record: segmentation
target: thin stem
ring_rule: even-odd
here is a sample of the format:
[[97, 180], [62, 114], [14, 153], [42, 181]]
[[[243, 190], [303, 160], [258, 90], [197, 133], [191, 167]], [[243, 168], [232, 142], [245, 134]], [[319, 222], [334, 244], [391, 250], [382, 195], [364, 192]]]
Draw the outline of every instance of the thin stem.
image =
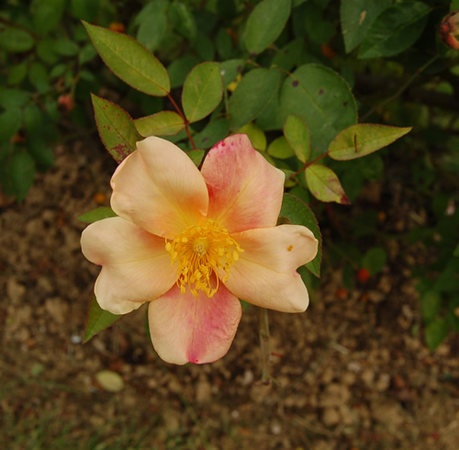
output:
[[439, 54], [436, 54], [423, 65], [414, 72], [392, 95], [386, 98], [378, 104], [373, 107], [365, 114], [361, 117], [361, 121], [365, 120], [378, 110], [394, 100], [398, 97], [411, 85], [414, 80], [432, 64], [435, 60], [439, 58]]
[[185, 129], [188, 138], [192, 146], [192, 148], [196, 150], [197, 148], [193, 138], [189, 127], [189, 123], [181, 109], [176, 102], [170, 93], [167, 94], [169, 100], [173, 106], [176, 111], [184, 121]]
[[270, 338], [269, 323], [268, 310], [264, 308], [259, 308], [259, 335], [261, 355], [262, 376], [261, 380], [263, 384], [270, 384], [272, 380], [270, 370], [270, 357], [271, 353], [270, 346]]
[[300, 169], [293, 173], [292, 173], [288, 176], [288, 180], [292, 179], [293, 178], [299, 174], [305, 171], [307, 167], [308, 167], [316, 163], [328, 155], [328, 149], [327, 151], [308, 162], [304, 163], [304, 164]]

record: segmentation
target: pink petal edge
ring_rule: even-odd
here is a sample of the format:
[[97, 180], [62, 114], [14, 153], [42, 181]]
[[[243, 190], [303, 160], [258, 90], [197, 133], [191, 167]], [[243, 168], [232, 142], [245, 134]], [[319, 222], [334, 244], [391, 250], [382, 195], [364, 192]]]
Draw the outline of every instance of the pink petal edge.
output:
[[266, 161], [262, 155], [253, 148], [247, 135], [237, 134], [228, 137], [214, 146], [207, 155], [203, 163], [201, 171], [207, 185], [209, 193], [209, 216], [223, 224], [231, 232], [237, 232], [253, 228], [270, 227], [276, 224], [282, 203], [284, 176], [283, 172], [276, 168]]
[[160, 357], [167, 362], [181, 365], [189, 362], [197, 364], [210, 363], [224, 356], [229, 349], [236, 333], [242, 312], [239, 300], [222, 285], [214, 297], [209, 298], [204, 294], [195, 297], [189, 293], [182, 294], [178, 288], [174, 287], [160, 298], [150, 303], [148, 311], [150, 333], [153, 346]]

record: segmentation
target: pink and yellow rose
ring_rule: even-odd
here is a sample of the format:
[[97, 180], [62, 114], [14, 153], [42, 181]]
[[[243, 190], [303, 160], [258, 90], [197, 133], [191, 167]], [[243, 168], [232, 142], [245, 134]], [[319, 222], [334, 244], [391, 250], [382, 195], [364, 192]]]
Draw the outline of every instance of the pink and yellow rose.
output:
[[247, 135], [232, 135], [215, 145], [206, 156], [200, 171], [183, 151], [168, 141], [155, 137], [147, 138], [137, 144], [137, 150], [120, 163], [111, 180], [112, 190], [111, 207], [118, 216], [101, 220], [90, 225], [83, 232], [81, 243], [85, 257], [102, 268], [95, 284], [95, 294], [100, 307], [115, 314], [125, 314], [148, 302], [149, 327], [153, 346], [162, 359], [175, 364], [212, 362], [226, 354], [235, 335], [241, 316], [241, 299], [258, 306], [284, 312], [302, 312], [307, 308], [309, 299], [307, 289], [296, 269], [314, 258], [317, 252], [317, 241], [309, 229], [299, 225], [276, 225], [282, 203], [284, 174], [265, 160], [251, 145]]

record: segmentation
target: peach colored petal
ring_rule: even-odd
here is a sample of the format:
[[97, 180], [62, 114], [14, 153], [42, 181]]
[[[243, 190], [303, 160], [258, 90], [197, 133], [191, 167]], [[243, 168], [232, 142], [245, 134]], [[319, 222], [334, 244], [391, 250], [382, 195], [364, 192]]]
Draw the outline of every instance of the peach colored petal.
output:
[[111, 199], [111, 205], [114, 211], [120, 216], [130, 220], [142, 228], [154, 234], [165, 237], [172, 237], [188, 226], [193, 224], [207, 214], [208, 200], [208, 195], [206, 186], [202, 176], [191, 160], [184, 152], [171, 142], [155, 137], [149, 137], [137, 143], [137, 150], [126, 158], [115, 171], [111, 181], [113, 192]]
[[166, 252], [164, 239], [148, 233], [130, 222], [119, 217], [114, 217], [101, 220], [90, 225], [82, 232], [81, 243], [83, 253], [87, 259], [94, 263], [103, 266], [95, 284], [95, 295], [101, 308], [115, 314], [124, 314], [140, 307], [142, 303], [155, 299], [168, 291], [175, 282], [177, 277], [176, 271], [171, 264], [170, 255]]
[[300, 276], [296, 271], [298, 267], [312, 260], [316, 256], [318, 243], [310, 230], [305, 227], [297, 225], [281, 225], [276, 227], [250, 230], [232, 235], [244, 251], [240, 255], [240, 259], [232, 266], [229, 276], [225, 284], [230, 291], [239, 298], [255, 305], [284, 312], [301, 312], [307, 308], [309, 300], [308, 292]]
[[284, 174], [265, 160], [261, 154], [254, 150], [248, 137], [243, 134], [237, 134], [229, 137], [214, 146], [209, 152], [204, 161], [201, 171], [209, 191], [209, 217], [217, 220], [221, 223], [231, 232], [243, 231], [252, 228], [271, 227], [275, 225], [278, 218], [281, 206], [283, 193]]
[[148, 312], [150, 333], [153, 345], [159, 356], [165, 361], [176, 364], [184, 364], [188, 362], [199, 364], [212, 362], [224, 356], [227, 352], [234, 338], [241, 316], [241, 306], [239, 300], [221, 284], [219, 291], [210, 299], [204, 294], [195, 297], [189, 293], [182, 294], [178, 288], [174, 287], [162, 297], [150, 303]]

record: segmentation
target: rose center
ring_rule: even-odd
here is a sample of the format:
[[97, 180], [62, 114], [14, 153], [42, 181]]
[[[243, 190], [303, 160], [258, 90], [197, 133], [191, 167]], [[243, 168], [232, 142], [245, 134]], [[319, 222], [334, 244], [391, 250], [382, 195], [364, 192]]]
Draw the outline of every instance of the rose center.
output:
[[165, 248], [171, 256], [172, 263], [176, 263], [178, 275], [177, 284], [183, 294], [188, 286], [193, 295], [197, 296], [201, 290], [210, 298], [218, 291], [220, 279], [225, 281], [234, 262], [239, 259], [239, 254], [243, 251], [226, 229], [214, 221], [208, 220], [203, 224], [189, 227], [172, 240], [166, 242]]

